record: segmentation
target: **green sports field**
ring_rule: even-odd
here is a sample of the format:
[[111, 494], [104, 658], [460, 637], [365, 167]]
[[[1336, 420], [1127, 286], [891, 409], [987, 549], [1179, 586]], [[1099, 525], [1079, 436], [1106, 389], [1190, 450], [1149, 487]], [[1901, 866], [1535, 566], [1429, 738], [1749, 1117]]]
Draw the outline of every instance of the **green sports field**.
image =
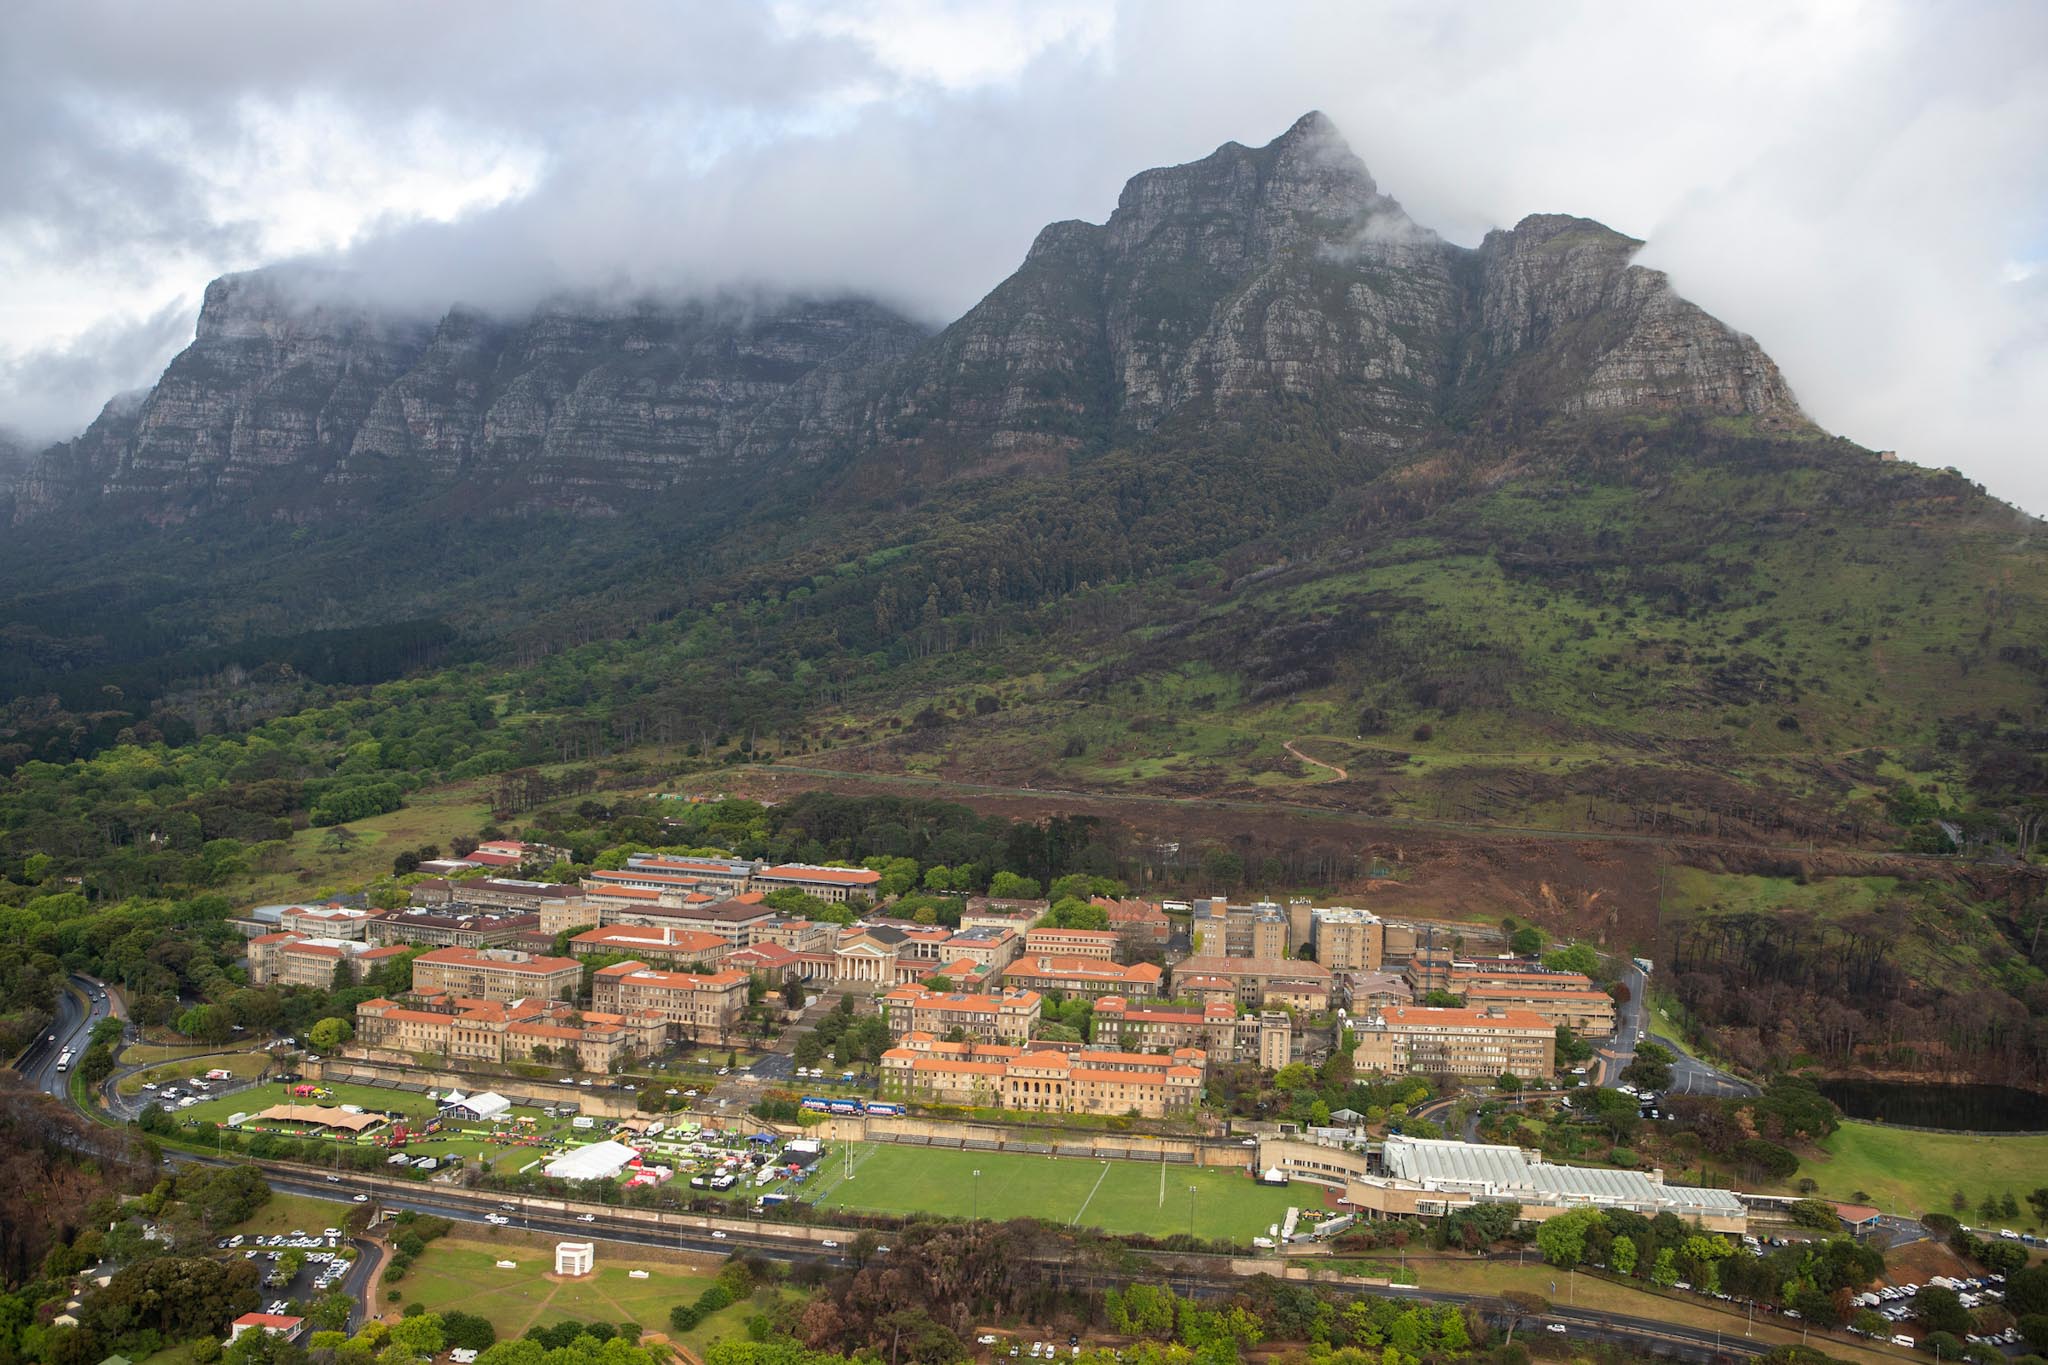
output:
[[[598, 1247], [596, 1273], [584, 1279], [565, 1280], [552, 1277], [552, 1247], [557, 1239], [507, 1234], [483, 1241], [456, 1234], [432, 1242], [396, 1286], [403, 1303], [417, 1302], [433, 1313], [456, 1309], [489, 1318], [502, 1339], [518, 1336], [534, 1324], [568, 1320], [635, 1321], [650, 1330], [665, 1330], [669, 1308], [692, 1300], [712, 1282], [710, 1275], [650, 1253], [606, 1243]], [[500, 1258], [516, 1262], [512, 1270], [497, 1267]], [[632, 1279], [631, 1270], [647, 1271], [647, 1279]], [[391, 1308], [380, 1291], [379, 1309]]]
[[1245, 1243], [1282, 1220], [1289, 1205], [1302, 1205], [1305, 1217], [1322, 1211], [1322, 1191], [1306, 1184], [1286, 1188], [1259, 1186], [1241, 1169], [1000, 1153], [939, 1150], [889, 1144], [858, 1144], [853, 1151], [853, 1178], [843, 1178], [843, 1156], [836, 1150], [828, 1154], [812, 1181], [819, 1206], [898, 1213], [924, 1212], [948, 1216], [1005, 1219], [1026, 1216], [1117, 1232], [1166, 1236], [1189, 1231], [1191, 1202], [1196, 1235]]

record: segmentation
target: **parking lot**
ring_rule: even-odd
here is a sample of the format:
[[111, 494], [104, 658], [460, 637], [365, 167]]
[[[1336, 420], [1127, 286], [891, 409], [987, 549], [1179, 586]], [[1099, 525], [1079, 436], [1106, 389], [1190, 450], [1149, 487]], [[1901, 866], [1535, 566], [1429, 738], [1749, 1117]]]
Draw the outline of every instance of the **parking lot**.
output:
[[[355, 1248], [348, 1243], [339, 1227], [267, 1235], [236, 1235], [218, 1240], [218, 1248], [257, 1264], [264, 1303], [259, 1311], [283, 1313], [293, 1301], [305, 1306], [345, 1281], [354, 1264]], [[284, 1274], [289, 1253], [297, 1253], [302, 1262], [288, 1275]]]

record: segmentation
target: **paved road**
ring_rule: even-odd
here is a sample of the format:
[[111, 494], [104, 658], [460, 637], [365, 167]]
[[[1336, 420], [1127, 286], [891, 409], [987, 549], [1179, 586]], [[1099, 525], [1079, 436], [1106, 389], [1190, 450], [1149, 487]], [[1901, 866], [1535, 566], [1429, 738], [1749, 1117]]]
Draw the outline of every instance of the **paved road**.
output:
[[1700, 1095], [1724, 1098], [1747, 1098], [1759, 1093], [1757, 1087], [1726, 1072], [1688, 1057], [1673, 1041], [1647, 1032], [1646, 998], [1648, 991], [1648, 976], [1632, 961], [1622, 977], [1629, 990], [1629, 1000], [1618, 1009], [1615, 1033], [1596, 1053], [1595, 1077], [1600, 1085], [1615, 1085], [1632, 1059], [1637, 1046], [1645, 1037], [1668, 1050], [1674, 1057], [1672, 1083], [1667, 1093]]
[[57, 1017], [44, 1036], [23, 1053], [16, 1069], [39, 1090], [61, 1099], [69, 1099], [70, 1073], [57, 1070], [63, 1051], [72, 1050], [74, 1060], [85, 1050], [94, 1025], [114, 1012], [110, 994], [102, 983], [80, 974], [70, 977], [70, 987], [59, 1000]]

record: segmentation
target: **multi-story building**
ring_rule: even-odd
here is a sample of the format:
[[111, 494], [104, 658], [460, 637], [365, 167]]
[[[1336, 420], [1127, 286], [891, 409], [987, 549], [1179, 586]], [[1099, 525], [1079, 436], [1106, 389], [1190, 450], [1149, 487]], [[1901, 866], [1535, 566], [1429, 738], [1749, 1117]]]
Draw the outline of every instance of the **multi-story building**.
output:
[[750, 882], [750, 889], [770, 892], [790, 887], [830, 903], [843, 903], [856, 896], [873, 897], [882, 874], [868, 869], [823, 867], [804, 864], [788, 864], [761, 869], [754, 873]]
[[1127, 946], [1165, 948], [1171, 936], [1171, 923], [1160, 904], [1142, 900], [1098, 897], [1091, 897], [1091, 904], [1105, 910], [1110, 930], [1118, 935]]
[[837, 925], [798, 918], [779, 918], [766, 921], [754, 927], [754, 944], [776, 945], [794, 952], [818, 952], [829, 951], [836, 937]]
[[574, 958], [546, 957], [504, 949], [441, 948], [421, 955], [413, 963], [413, 990], [417, 993], [437, 992], [460, 997], [488, 1000], [542, 999], [547, 1000], [573, 999], [580, 989], [583, 965]]
[[757, 894], [750, 893], [741, 897], [716, 900], [697, 892], [663, 903], [662, 893], [655, 893], [655, 900], [635, 899], [649, 894], [642, 888], [611, 888], [604, 894], [593, 893], [591, 899], [601, 905], [599, 925], [664, 925], [720, 935], [737, 948], [755, 943], [763, 927], [782, 918], [777, 911], [761, 903]]
[[255, 937], [248, 941], [249, 978], [252, 985], [304, 986], [324, 990], [335, 987], [338, 971], [345, 969], [351, 982], [361, 983], [378, 965], [404, 955], [404, 947], [376, 947], [356, 939], [306, 937], [297, 933], [278, 932]]
[[1186, 1049], [1164, 1057], [1110, 1051], [942, 1042], [925, 1033], [909, 1033], [882, 1057], [881, 1092], [903, 1100], [972, 1105], [1044, 1113], [1134, 1114], [1155, 1118], [1189, 1111], [1199, 1106], [1207, 1060], [1200, 1050]]
[[981, 1042], [1026, 1042], [1041, 1018], [1041, 997], [1032, 990], [1012, 990], [990, 993], [934, 992], [917, 985], [905, 985], [889, 992], [880, 999], [892, 1032], [899, 1037], [915, 1031], [942, 1038], [958, 1027], [966, 1038]]
[[983, 926], [974, 928], [965, 928], [953, 934], [943, 944], [943, 954], [953, 962], [971, 961], [985, 972], [998, 972], [1017, 957], [1022, 947], [1021, 935], [1007, 928]]
[[745, 971], [725, 970], [708, 973], [692, 973], [658, 970], [643, 962], [625, 962], [598, 969], [593, 978], [592, 1006], [617, 1012], [650, 1011], [664, 1020], [672, 1036], [680, 1040], [716, 1044], [730, 1041], [748, 1004], [750, 977]]
[[1115, 961], [1120, 938], [1115, 932], [1045, 927], [1028, 929], [1024, 936], [1024, 953], [1033, 955], [1083, 957]]
[[458, 903], [485, 910], [505, 910], [543, 914], [551, 908], [580, 901], [582, 893], [577, 885], [502, 878], [485, 877], [459, 880], [431, 879], [415, 884], [410, 891], [411, 903], [421, 906], [441, 906]]
[[748, 947], [730, 950], [718, 963], [722, 968], [743, 971], [762, 980], [771, 987], [779, 986], [793, 977], [802, 977], [800, 957], [796, 951], [777, 943], [761, 942]]
[[1616, 1021], [1615, 1001], [1604, 991], [1591, 986], [1542, 986], [1476, 985], [1453, 987], [1469, 1007], [1492, 1007], [1521, 1009], [1540, 1015], [1553, 1026], [1567, 1026], [1582, 1037], [1603, 1038], [1613, 1034]]
[[312, 906], [284, 906], [279, 915], [279, 927], [283, 932], [296, 934], [304, 938], [364, 940], [368, 923], [381, 915], [381, 911], [349, 908], [337, 905]]
[[471, 948], [501, 946], [540, 929], [539, 915], [534, 912], [507, 910], [482, 910], [459, 902], [437, 907], [412, 907], [392, 911], [367, 924], [367, 937], [376, 942]]
[[721, 888], [728, 894], [737, 895], [750, 889], [750, 881], [761, 865], [751, 861], [677, 857], [647, 853], [628, 855], [628, 870], [690, 877], [699, 884]]
[[1201, 1049], [1212, 1061], [1253, 1063], [1275, 1071], [1292, 1060], [1294, 1033], [1291, 1018], [1281, 1010], [1240, 1015], [1230, 1002], [1217, 1000], [1199, 1007], [1172, 1004], [1136, 1005], [1120, 997], [1103, 997], [1094, 1004], [1092, 1023], [1095, 1043], [1133, 1052], [1163, 1052], [1189, 1048]]
[[654, 962], [712, 968], [734, 951], [731, 942], [721, 935], [665, 925], [617, 925], [591, 929], [575, 935], [569, 941], [570, 952], [578, 958], [605, 955], [625, 955]]
[[1274, 901], [1231, 906], [1221, 896], [1196, 900], [1191, 907], [1191, 930], [1198, 954], [1250, 958], [1283, 958], [1290, 952], [1289, 919], [1285, 908]]
[[611, 1071], [615, 1064], [660, 1053], [666, 1042], [667, 1021], [649, 1010], [579, 1011], [564, 1002], [537, 999], [487, 1000], [428, 993], [405, 1003], [379, 997], [357, 1006], [355, 1043], [364, 1049], [493, 1064], [541, 1060], [595, 1072]]
[[1003, 898], [971, 896], [966, 901], [961, 922], [962, 929], [985, 926], [1011, 929], [1020, 935], [1048, 913], [1051, 904], [1047, 899]]
[[1311, 937], [1315, 960], [1335, 972], [1378, 972], [1384, 960], [1385, 927], [1378, 917], [1368, 910], [1346, 907], [1318, 907], [1310, 911]]
[[1549, 1079], [1555, 1072], [1555, 1028], [1539, 1015], [1523, 1010], [1397, 1006], [1353, 1020], [1358, 1044], [1353, 1059], [1358, 1069], [1390, 1073], [1418, 1072], [1451, 1076], [1496, 1077], [1506, 1072], [1524, 1080]]
[[[1174, 979], [1184, 990], [1201, 995], [1213, 989], [1212, 982], [1228, 982], [1237, 1002], [1248, 1007], [1285, 1005], [1296, 1010], [1317, 1014], [1330, 1009], [1333, 980], [1330, 968], [1313, 961], [1279, 958], [1248, 958], [1203, 956], [1187, 958], [1175, 966]], [[1204, 978], [1198, 984], [1192, 978]]]
[[1131, 998], [1152, 998], [1160, 995], [1164, 974], [1158, 966], [1148, 963], [1121, 965], [1098, 958], [1026, 954], [1012, 962], [1002, 973], [1003, 984], [1012, 988], [1096, 996], [1113, 994]]

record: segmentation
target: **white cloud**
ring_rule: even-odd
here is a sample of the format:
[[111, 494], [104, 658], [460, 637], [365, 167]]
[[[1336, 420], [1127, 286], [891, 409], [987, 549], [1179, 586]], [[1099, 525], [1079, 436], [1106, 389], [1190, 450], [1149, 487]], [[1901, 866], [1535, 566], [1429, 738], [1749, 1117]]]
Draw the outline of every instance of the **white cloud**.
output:
[[161, 315], [213, 274], [293, 254], [343, 252], [391, 299], [436, 311], [452, 299], [512, 305], [562, 287], [690, 289], [730, 282], [870, 290], [935, 321], [957, 314], [1010, 270], [1044, 221], [1106, 215], [1131, 172], [1274, 136], [1307, 107], [1324, 108], [1411, 216], [1461, 242], [1534, 211], [1579, 212], [1651, 241], [1644, 260], [1772, 351], [1817, 419], [1866, 443], [1962, 469], [2035, 512], [2048, 512], [2048, 350], [2039, 264], [2048, 227], [2048, 8], [2020, 2], [1924, 7], [1908, 0], [1744, 1], [1703, 10], [1578, 0], [1542, 6], [1315, 0], [1250, 7], [1218, 0], [1125, 0], [1117, 5], [803, 0], [701, 9], [627, 0], [584, 16], [537, 4], [456, 3], [428, 13], [387, 0], [318, 8], [209, 3], [139, 10], [103, 3], [24, 10], [0, 62], [0, 253], [12, 305], [0, 318], [0, 419], [62, 424], [63, 402], [27, 399], [8, 374], [49, 374], [91, 334], [141, 382], [164, 356], [110, 340], [124, 327], [163, 349]]

